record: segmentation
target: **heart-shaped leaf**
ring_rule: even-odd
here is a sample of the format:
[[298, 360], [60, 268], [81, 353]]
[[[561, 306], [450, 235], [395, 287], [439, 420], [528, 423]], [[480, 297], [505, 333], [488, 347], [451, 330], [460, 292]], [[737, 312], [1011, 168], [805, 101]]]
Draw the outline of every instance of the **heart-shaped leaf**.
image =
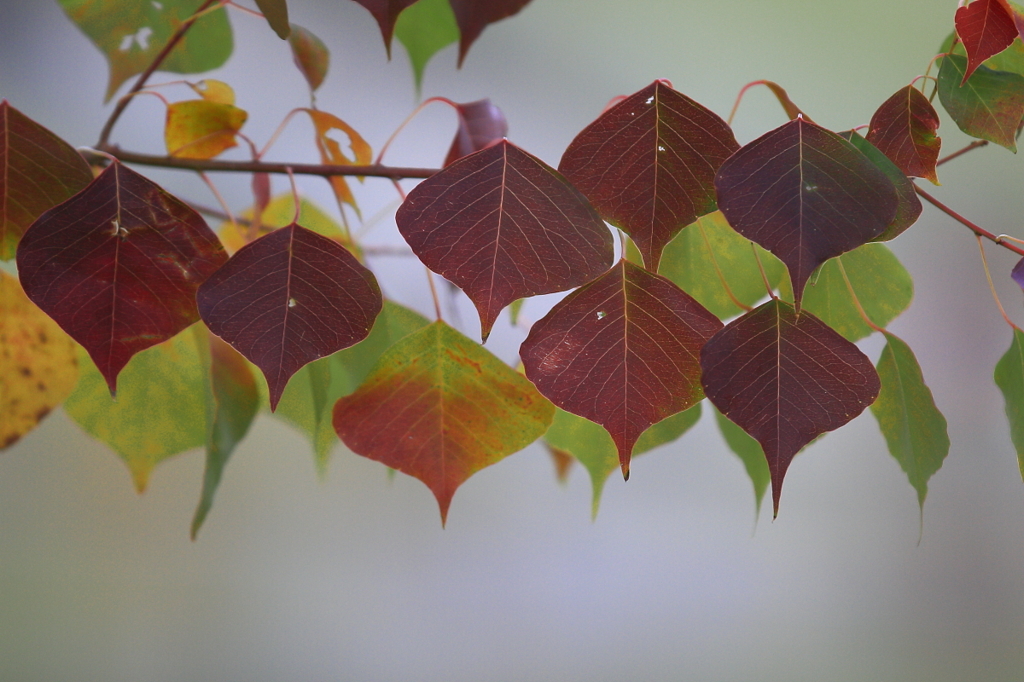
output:
[[223, 247], [201, 217], [191, 208], [139, 174], [115, 161], [81, 192], [43, 214], [24, 234], [16, 256], [20, 279], [28, 296], [88, 351], [114, 394], [118, 374], [134, 354], [172, 337], [198, 319], [195, 295], [200, 284], [227, 259]]
[[700, 381], [700, 348], [722, 327], [720, 320], [667, 279], [622, 260], [606, 274], [568, 295], [532, 328], [520, 351], [527, 377], [558, 407], [603, 425], [615, 442], [623, 475], [628, 478], [631, 453], [639, 436], [654, 424], [699, 402], [703, 397]]
[[702, 382], [707, 396], [724, 415], [740, 426], [762, 445], [771, 474], [774, 512], [777, 516], [783, 480], [792, 459], [801, 448], [823, 433], [837, 429], [854, 418], [876, 399], [880, 388], [879, 378], [869, 359], [855, 346], [809, 313], [797, 314], [793, 307], [778, 300], [771, 300], [727, 325], [706, 344], [701, 352]]
[[0, 259], [8, 260], [14, 257], [17, 245], [24, 231], [46, 210], [67, 199], [88, 185], [93, 180], [89, 167], [73, 147], [2, 100], [0, 104]]
[[420, 479], [431, 489], [437, 499], [444, 524], [454, 491], [474, 473], [529, 445], [548, 429], [555, 409], [524, 377], [508, 367], [482, 347], [440, 321], [402, 339], [383, 355], [374, 370], [358, 390], [335, 404], [333, 423], [338, 435], [352, 451]]
[[566, 290], [592, 280], [608, 268], [614, 256], [611, 233], [587, 200], [554, 169], [507, 141], [502, 142], [459, 160], [413, 188], [395, 216], [400, 232], [423, 263], [464, 290], [479, 311], [483, 340], [487, 337], [500, 311], [518, 298]]
[[529, 0], [449, 0], [460, 31], [460, 44], [458, 65], [461, 66], [471, 46], [479, 36], [487, 25], [494, 23], [517, 13], [531, 1]]
[[605, 220], [624, 230], [636, 243], [649, 270], [657, 271], [664, 246], [684, 227], [716, 209], [715, 175], [722, 163], [739, 148], [730, 127], [714, 113], [660, 81], [656, 81], [607, 110], [596, 120], [579, 133], [563, 154], [558, 168], [592, 203]]
[[1016, 153], [1016, 133], [1024, 116], [1024, 77], [1018, 74], [991, 70], [981, 65], [961, 87], [960, 83], [967, 69], [967, 59], [958, 55], [948, 55], [941, 60], [937, 85], [940, 102], [961, 130], [972, 137], [989, 140]]
[[984, 61], [1007, 48], [1018, 34], [1017, 28], [1007, 8], [998, 0], [975, 0], [969, 4], [961, 5], [956, 11], [954, 20], [957, 33], [968, 54], [968, 61], [961, 86]]
[[199, 288], [197, 299], [200, 314], [212, 332], [226, 341], [263, 371], [268, 383], [271, 409], [275, 409], [289, 379], [304, 365], [357, 343], [368, 335], [382, 306], [380, 289], [372, 273], [336, 242], [293, 223], [244, 246]]
[[923, 210], [921, 202], [910, 179], [881, 151], [854, 130], [841, 132], [841, 137], [848, 140], [882, 171], [892, 182], [896, 189], [898, 201], [896, 214], [883, 233], [871, 240], [877, 242], [892, 240], [916, 222]]
[[503, 112], [488, 99], [484, 99], [464, 104], [456, 104], [458, 119], [458, 129], [444, 163], [446, 167], [458, 159], [486, 148], [502, 140], [508, 134], [508, 124]]
[[995, 368], [994, 379], [1003, 394], [1005, 405], [1005, 413], [1009, 423], [1011, 439], [1017, 454], [1019, 468], [1022, 478], [1024, 478], [1024, 332], [1015, 327], [1010, 347], [998, 362]]
[[939, 118], [931, 104], [921, 92], [912, 86], [905, 86], [882, 104], [872, 117], [866, 139], [881, 151], [907, 176], [923, 177], [939, 185], [936, 173], [936, 164], [942, 141], [935, 133], [939, 125]]
[[316, 91], [324, 81], [329, 67], [330, 55], [326, 46], [318, 37], [308, 30], [292, 23], [288, 40], [292, 51], [294, 63], [308, 83], [312, 91]]
[[798, 117], [741, 148], [721, 166], [715, 181], [720, 208], [731, 225], [740, 233], [775, 254], [789, 268], [798, 308], [808, 276], [825, 260], [855, 248], [880, 235], [892, 221], [896, 213], [898, 198], [892, 182], [854, 146], [836, 134]]

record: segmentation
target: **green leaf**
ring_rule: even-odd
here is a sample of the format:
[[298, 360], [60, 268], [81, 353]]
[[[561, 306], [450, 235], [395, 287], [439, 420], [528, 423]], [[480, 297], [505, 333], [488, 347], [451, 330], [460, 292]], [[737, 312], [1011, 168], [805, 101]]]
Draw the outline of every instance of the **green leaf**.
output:
[[726, 443], [729, 447], [740, 459], [751, 481], [755, 497], [755, 521], [759, 514], [763, 499], [771, 479], [767, 461], [763, 449], [757, 441], [747, 434], [744, 430], [715, 409], [716, 421]]
[[291, 32], [291, 28], [288, 18], [288, 10], [286, 0], [255, 0], [256, 5], [263, 14], [270, 26], [279, 37], [284, 40], [289, 38]]
[[[592, 501], [592, 517], [596, 518], [604, 485], [611, 473], [619, 468], [619, 459], [616, 447], [607, 431], [601, 426], [584, 418], [557, 408], [554, 419], [543, 440], [553, 448], [570, 453], [587, 469], [591, 479], [593, 492]], [[651, 426], [642, 434], [634, 447], [633, 457], [679, 438], [699, 420], [701, 413], [701, 403], [669, 417]]]
[[941, 468], [950, 446], [946, 421], [935, 405], [930, 389], [925, 385], [919, 365], [912, 351], [905, 342], [888, 332], [884, 332], [887, 342], [877, 365], [881, 388], [877, 399], [871, 408], [890, 451], [908, 477], [910, 484], [916, 489], [922, 513], [929, 478]]
[[722, 320], [745, 312], [732, 301], [729, 291], [743, 304], [750, 306], [768, 296], [755, 254], [755, 249], [771, 285], [776, 287], [783, 278], [785, 267], [775, 256], [738, 234], [728, 223], [719, 210], [702, 217], [682, 230], [665, 248], [658, 273], [666, 276]]
[[[825, 262], [811, 278], [805, 290], [803, 309], [809, 311], [850, 341], [856, 341], [870, 335], [874, 330], [865, 323], [850, 293], [840, 267], [841, 263], [865, 312], [876, 325], [884, 327], [908, 307], [913, 297], [913, 279], [889, 248], [879, 243], [870, 243]], [[791, 302], [792, 296], [787, 280], [783, 286], [783, 298]]]
[[[107, 102], [126, 80], [144, 71], [153, 61], [183, 21], [190, 18], [203, 0], [164, 0], [160, 2], [112, 0], [58, 0], [67, 15], [89, 38], [108, 59], [110, 70], [109, 83], [105, 98]], [[184, 74], [205, 72], [223, 65], [231, 54], [233, 47], [232, 33], [224, 9], [218, 9], [199, 18], [160, 66], [160, 70]]]
[[1017, 453], [1019, 469], [1024, 480], [1024, 332], [1015, 327], [1011, 344], [1009, 348], [996, 365], [994, 376], [995, 382], [1003, 394], [1005, 402], [1005, 412], [1009, 423], [1011, 439]]
[[313, 445], [317, 466], [321, 473], [325, 472], [331, 449], [338, 442], [331, 422], [334, 403], [340, 398], [354, 392], [368, 375], [381, 356], [400, 339], [428, 325], [429, 321], [414, 311], [386, 300], [384, 306], [368, 337], [356, 345], [311, 363], [294, 374], [279, 402], [275, 415], [289, 421], [307, 436]]
[[421, 89], [423, 74], [427, 63], [438, 51], [459, 40], [460, 34], [454, 15], [448, 0], [420, 0], [400, 13], [393, 33], [407, 50], [413, 70], [417, 94]]
[[1024, 76], [1014, 73], [995, 71], [981, 65], [961, 88], [960, 83], [965, 72], [967, 59], [956, 54], [942, 58], [938, 78], [938, 94], [943, 106], [962, 131], [973, 137], [988, 140], [1016, 152], [1016, 132], [1024, 115]]

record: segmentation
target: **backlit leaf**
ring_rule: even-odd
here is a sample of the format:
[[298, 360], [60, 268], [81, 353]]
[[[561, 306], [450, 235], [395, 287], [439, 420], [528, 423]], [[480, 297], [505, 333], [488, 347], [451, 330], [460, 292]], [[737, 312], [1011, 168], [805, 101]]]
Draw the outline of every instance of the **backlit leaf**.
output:
[[88, 185], [93, 178], [88, 166], [73, 147], [2, 100], [0, 104], [0, 259], [8, 260], [14, 257], [19, 240], [26, 229], [46, 210], [65, 200]]
[[[312, 120], [315, 130], [315, 142], [323, 163], [335, 165], [357, 164], [364, 165], [372, 162], [372, 149], [362, 136], [346, 123], [334, 115], [315, 109], [304, 109]], [[358, 207], [344, 176], [333, 176], [329, 180], [339, 203], [347, 203], [358, 211]], [[352, 156], [350, 157], [343, 152], [340, 143], [332, 136], [335, 130], [347, 135]]]
[[1005, 403], [1005, 412], [1009, 425], [1011, 440], [1016, 451], [1021, 475], [1024, 479], [1024, 332], [1015, 327], [1010, 347], [998, 362], [995, 368], [994, 379], [1003, 395]]
[[[335, 241], [344, 246], [354, 255], [359, 256], [358, 248], [345, 236], [340, 225], [322, 209], [310, 200], [300, 197], [298, 223], [310, 230]], [[295, 217], [294, 196], [289, 192], [275, 197], [268, 202], [262, 213], [256, 237], [262, 236], [292, 223]], [[223, 222], [218, 230], [219, 236], [226, 249], [232, 254], [247, 243], [248, 239], [249, 226], [238, 223]], [[251, 208], [241, 212], [240, 217], [252, 221], [254, 213]]]
[[198, 94], [201, 98], [210, 102], [229, 105], [234, 105], [235, 101], [235, 96], [234, 91], [228, 84], [218, 80], [212, 79], [205, 79], [196, 83], [187, 83], [197, 95]]
[[422, 480], [436, 496], [444, 524], [454, 491], [472, 474], [529, 445], [547, 431], [555, 409], [524, 377], [508, 367], [483, 348], [440, 321], [407, 336], [385, 353], [371, 374], [355, 393], [336, 402], [332, 424], [340, 437], [352, 451]]
[[201, 217], [191, 208], [139, 174], [115, 161], [81, 192], [43, 214], [24, 234], [16, 256], [20, 279], [27, 295], [88, 351], [114, 394], [118, 373], [135, 353], [168, 339], [199, 319], [195, 299], [197, 287], [227, 259], [223, 247]]
[[377, 22], [380, 28], [385, 46], [390, 59], [390, 50], [392, 35], [395, 30], [396, 21], [403, 10], [416, 2], [416, 0], [353, 0], [368, 10]]
[[428, 320], [415, 312], [390, 301], [384, 301], [383, 308], [367, 338], [353, 346], [313, 362], [296, 372], [285, 390], [277, 407], [276, 414], [297, 426], [309, 439], [313, 446], [318, 469], [324, 473], [332, 447], [338, 442], [332, 423], [333, 406], [338, 399], [355, 391], [368, 375], [382, 354], [402, 338], [429, 324]]
[[758, 517], [764, 496], [771, 481], [771, 477], [766, 458], [763, 450], [760, 444], [740, 427], [715, 409], [716, 421], [722, 434], [723, 438], [730, 449], [741, 461], [751, 481], [755, 497], [755, 516]]
[[257, 6], [266, 19], [270, 26], [281, 39], [289, 39], [292, 28], [288, 19], [288, 10], [286, 0], [254, 0]]
[[[58, 0], [67, 15], [89, 38], [107, 58], [111, 71], [105, 99], [109, 100], [121, 85], [132, 76], [142, 73], [154, 60], [183, 21], [189, 18], [201, 4], [203, 0], [163, 0], [159, 2], [111, 0]], [[233, 49], [232, 33], [224, 9], [217, 9], [200, 17], [161, 64], [160, 70], [183, 74], [203, 72], [217, 68], [226, 62]]]
[[625, 231], [637, 245], [649, 270], [656, 271], [665, 245], [684, 227], [717, 208], [715, 194], [715, 175], [722, 163], [739, 148], [731, 129], [714, 113], [660, 81], [656, 81], [607, 110], [575, 137], [563, 155], [558, 168], [592, 203], [605, 220]]
[[898, 202], [895, 216], [884, 232], [872, 240], [876, 242], [891, 240], [915, 223], [922, 211], [922, 206], [912, 182], [894, 163], [872, 144], [855, 131], [845, 131], [839, 135], [849, 141], [882, 171], [892, 182], [897, 192]]
[[962, 81], [964, 83], [984, 61], [1007, 48], [1018, 34], [1017, 28], [1007, 8], [997, 0], [973, 0], [970, 4], [960, 5], [955, 14], [955, 23], [956, 31], [968, 54], [968, 62]]
[[771, 474], [774, 512], [777, 516], [783, 480], [792, 459], [801, 448], [821, 434], [836, 429], [850, 421], [875, 400], [880, 386], [878, 376], [870, 361], [857, 347], [807, 312], [797, 315], [793, 307], [778, 300], [772, 300], [732, 322], [707, 342], [701, 353], [704, 389], [708, 397], [723, 414], [741, 427], [762, 445]]
[[202, 99], [182, 101], [171, 103], [167, 109], [165, 129], [165, 144], [170, 156], [182, 158], [209, 159], [232, 147], [237, 146], [235, 135], [247, 120], [247, 113], [232, 105]]
[[823, 261], [855, 248], [880, 235], [895, 217], [898, 200], [893, 184], [879, 169], [851, 144], [836, 134], [798, 117], [744, 146], [722, 165], [715, 180], [719, 205], [729, 223], [740, 233], [775, 254], [789, 269], [798, 307], [807, 278]]
[[275, 409], [288, 381], [297, 370], [310, 362], [355, 344], [368, 335], [382, 306], [380, 290], [373, 275], [338, 243], [293, 223], [244, 246], [200, 287], [197, 293], [199, 312], [209, 328], [262, 370], [268, 382], [271, 409]]
[[[611, 473], [619, 468], [619, 460], [615, 444], [606, 430], [596, 423], [560, 409], [556, 409], [554, 420], [544, 437], [545, 442], [553, 449], [568, 453], [582, 464], [588, 471], [592, 485], [592, 517], [596, 518], [604, 485]], [[698, 403], [690, 408], [669, 417], [653, 425], [645, 431], [636, 442], [633, 455], [638, 456], [656, 447], [676, 440], [699, 421], [702, 406]]]
[[872, 117], [866, 139], [886, 155], [905, 175], [926, 178], [935, 184], [939, 184], [936, 173], [936, 165], [942, 141], [935, 133], [939, 125], [938, 115], [925, 96], [913, 86], [905, 86], [882, 104]]
[[417, 92], [421, 89], [423, 75], [427, 62], [438, 52], [445, 47], [456, 42], [460, 35], [449, 0], [419, 0], [400, 15], [394, 29], [395, 36], [403, 45], [408, 53], [412, 68]]
[[610, 434], [616, 446], [623, 475], [628, 478], [631, 453], [638, 438], [648, 427], [699, 402], [703, 397], [700, 381], [700, 348], [720, 328], [722, 322], [670, 281], [623, 260], [606, 274], [568, 295], [532, 328], [520, 351], [527, 376], [554, 405], [602, 425]]
[[444, 163], [445, 167], [460, 158], [484, 149], [503, 139], [508, 134], [508, 123], [500, 109], [491, 103], [489, 98], [464, 104], [456, 104], [458, 119], [458, 129]]
[[449, 0], [460, 31], [460, 44], [458, 64], [461, 66], [471, 46], [479, 36], [487, 25], [501, 20], [517, 13], [531, 1], [529, 0]]
[[485, 341], [500, 311], [518, 298], [566, 290], [592, 280], [608, 268], [614, 256], [610, 231], [584, 197], [554, 169], [505, 140], [484, 150], [462, 158], [412, 189], [396, 215], [398, 228], [422, 263], [460, 287], [472, 300], [480, 315], [482, 334]]
[[981, 65], [962, 87], [960, 83], [966, 70], [966, 58], [956, 55], [949, 55], [942, 58], [938, 76], [938, 94], [943, 106], [960, 129], [970, 136], [991, 141], [1016, 153], [1016, 132], [1024, 115], [1024, 77], [1018, 74], [991, 70]]
[[17, 278], [0, 271], [0, 450], [11, 446], [32, 429], [71, 393], [78, 379], [77, 345], [47, 316], [24, 295]]
[[733, 301], [733, 297], [744, 305], [753, 305], [768, 295], [758, 264], [758, 256], [771, 286], [777, 286], [785, 277], [785, 267], [776, 257], [737, 233], [727, 222], [721, 212], [717, 211], [700, 218], [693, 224], [685, 228], [666, 246], [658, 273], [671, 280], [719, 318], [730, 318], [745, 311]]
[[316, 91], [325, 79], [329, 66], [330, 54], [324, 43], [315, 34], [300, 26], [292, 24], [288, 39], [292, 51], [294, 63], [307, 81], [311, 90]]

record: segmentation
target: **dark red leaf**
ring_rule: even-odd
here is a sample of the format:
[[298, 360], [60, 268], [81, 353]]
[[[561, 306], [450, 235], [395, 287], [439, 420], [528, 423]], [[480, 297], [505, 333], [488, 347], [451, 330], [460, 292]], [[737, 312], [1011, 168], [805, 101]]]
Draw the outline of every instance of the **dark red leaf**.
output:
[[799, 117], [744, 146], [723, 164], [715, 180], [720, 208], [731, 225], [741, 234], [775, 254], [789, 269], [798, 308], [807, 279], [821, 263], [871, 240], [884, 232], [896, 214], [898, 199], [893, 183], [862, 153], [840, 136]]
[[1016, 27], [1019, 36], [1024, 40], [1024, 8], [1010, 0], [997, 0], [1008, 13], [1011, 17]]
[[400, 232], [423, 263], [464, 290], [477, 307], [481, 320], [482, 335], [485, 341], [500, 310], [519, 298], [569, 289], [594, 279], [609, 267], [614, 256], [611, 233], [587, 200], [554, 169], [504, 139], [496, 145], [461, 159], [415, 187], [397, 212], [396, 219]]
[[871, 241], [887, 241], [893, 239], [914, 224], [922, 212], [922, 204], [916, 193], [914, 183], [887, 157], [873, 145], [855, 131], [843, 131], [840, 136], [849, 141], [871, 161], [892, 181], [898, 195], [898, 204], [896, 214], [884, 232]]
[[639, 249], [649, 270], [657, 271], [664, 246], [684, 227], [717, 208], [714, 183], [715, 175], [722, 163], [739, 148], [730, 127], [714, 113], [660, 81], [656, 81], [608, 110], [576, 136], [563, 155], [558, 169], [593, 203], [603, 218], [630, 234]]
[[609, 273], [569, 294], [532, 328], [520, 351], [527, 377], [558, 407], [605, 426], [616, 445], [623, 474], [628, 479], [630, 457], [636, 441], [648, 427], [699, 402], [704, 397], [700, 382], [700, 349], [722, 326], [720, 320], [666, 278], [648, 272], [622, 259]]
[[353, 0], [368, 10], [378, 23], [389, 58], [390, 56], [390, 48], [395, 25], [399, 15], [404, 9], [416, 2], [416, 0]]
[[777, 516], [783, 479], [792, 459], [801, 448], [821, 434], [838, 428], [854, 418], [874, 401], [880, 390], [879, 378], [869, 359], [853, 344], [806, 311], [797, 316], [793, 306], [773, 299], [729, 324], [706, 344], [701, 353], [704, 389], [711, 402], [725, 415], [758, 441], [764, 450], [772, 478], [774, 509]]
[[872, 117], [866, 139], [881, 151], [907, 176], [926, 178], [937, 185], [936, 166], [942, 140], [935, 134], [940, 123], [937, 113], [924, 95], [911, 85], [898, 91], [881, 105]]
[[243, 247], [199, 288], [197, 298], [200, 314], [212, 332], [222, 338], [263, 371], [268, 383], [271, 408], [275, 409], [287, 382], [297, 370], [312, 361], [353, 345], [367, 336], [382, 306], [381, 293], [372, 273], [362, 265], [340, 244], [293, 223], [268, 234]]
[[88, 185], [92, 179], [90, 169], [82, 157], [67, 143], [2, 100], [0, 104], [0, 259], [7, 260], [14, 257], [18, 242], [26, 229], [46, 210], [65, 200]]
[[194, 210], [139, 174], [115, 161], [81, 192], [42, 215], [24, 235], [17, 256], [19, 275], [27, 295], [88, 351], [114, 394], [117, 374], [134, 354], [168, 339], [199, 319], [195, 298], [197, 287], [228, 258], [216, 236]]
[[531, 0], [449, 0], [460, 31], [460, 45], [458, 65], [461, 66], [470, 47], [488, 24], [493, 23], [518, 13]]
[[445, 167], [462, 157], [489, 147], [504, 138], [508, 132], [508, 123], [502, 111], [487, 99], [463, 104], [455, 104], [459, 123], [457, 132], [444, 163]]
[[960, 6], [955, 13], [955, 25], [956, 31], [968, 55], [968, 64], [961, 83], [962, 85], [984, 61], [1007, 48], [1018, 34], [1017, 26], [1006, 6], [997, 0], [975, 0], [969, 4]]

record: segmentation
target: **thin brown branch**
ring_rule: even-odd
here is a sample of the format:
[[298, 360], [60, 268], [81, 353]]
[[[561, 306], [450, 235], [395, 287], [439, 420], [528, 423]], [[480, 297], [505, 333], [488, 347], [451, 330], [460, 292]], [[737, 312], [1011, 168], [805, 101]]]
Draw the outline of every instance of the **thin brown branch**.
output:
[[936, 162], [936, 166], [941, 165], [975, 149], [983, 147], [990, 143], [986, 140], [976, 140], [963, 148], [944, 157]]
[[914, 186], [916, 193], [940, 210], [970, 229], [977, 235], [987, 239], [1019, 255], [1024, 256], [1024, 249], [988, 231], [972, 222], [942, 203], [915, 184]]

